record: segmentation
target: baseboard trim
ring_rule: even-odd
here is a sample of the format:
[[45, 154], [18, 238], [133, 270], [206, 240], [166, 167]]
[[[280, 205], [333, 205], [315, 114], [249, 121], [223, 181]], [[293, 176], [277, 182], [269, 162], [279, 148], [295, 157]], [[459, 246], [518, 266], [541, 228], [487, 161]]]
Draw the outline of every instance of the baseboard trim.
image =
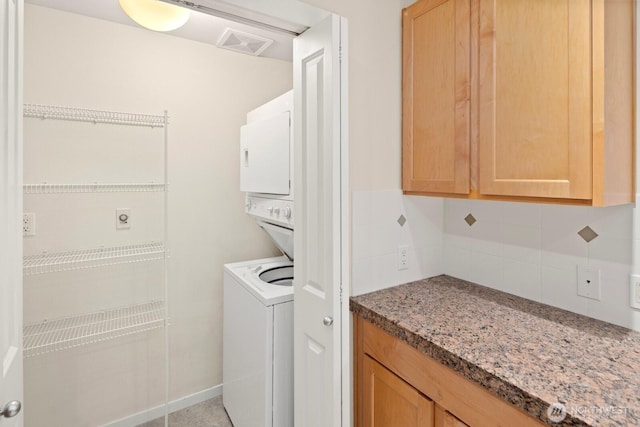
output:
[[[202, 402], [218, 396], [222, 394], [222, 384], [201, 391], [169, 402], [168, 408], [168, 412], [171, 413]], [[164, 416], [165, 410], [163, 405], [158, 406], [132, 415], [131, 415], [104, 425], [104, 427], [132, 427]]]

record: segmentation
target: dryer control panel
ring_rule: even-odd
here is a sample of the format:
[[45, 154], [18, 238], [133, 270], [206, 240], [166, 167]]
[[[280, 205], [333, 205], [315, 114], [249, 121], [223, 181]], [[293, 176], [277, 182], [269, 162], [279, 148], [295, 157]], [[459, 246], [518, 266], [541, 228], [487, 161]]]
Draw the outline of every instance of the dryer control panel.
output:
[[269, 198], [265, 198], [254, 196], [247, 196], [246, 200], [245, 209], [246, 213], [250, 215], [287, 228], [294, 229], [294, 202], [291, 200], [286, 200]]

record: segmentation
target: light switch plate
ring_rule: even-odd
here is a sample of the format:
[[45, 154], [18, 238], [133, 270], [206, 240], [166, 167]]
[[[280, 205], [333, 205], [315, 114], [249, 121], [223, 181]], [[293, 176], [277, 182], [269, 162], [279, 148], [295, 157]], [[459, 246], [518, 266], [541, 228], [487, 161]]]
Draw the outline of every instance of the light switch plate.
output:
[[630, 307], [640, 310], [640, 274], [632, 274], [630, 277]]
[[406, 245], [402, 245], [398, 246], [398, 270], [403, 270], [408, 269], [409, 265], [408, 264], [408, 255], [409, 247]]
[[577, 287], [577, 295], [596, 300], [601, 300], [600, 287], [600, 270], [598, 269], [586, 266], [578, 266], [577, 275], [578, 280]]

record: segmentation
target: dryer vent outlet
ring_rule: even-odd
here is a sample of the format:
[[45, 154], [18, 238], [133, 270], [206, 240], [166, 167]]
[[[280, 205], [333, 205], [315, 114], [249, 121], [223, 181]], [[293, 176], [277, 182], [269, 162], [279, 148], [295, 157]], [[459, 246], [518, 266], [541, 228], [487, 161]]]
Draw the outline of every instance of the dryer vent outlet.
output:
[[221, 48], [256, 56], [260, 55], [265, 49], [273, 43], [273, 40], [244, 32], [227, 28], [218, 41], [216, 45]]

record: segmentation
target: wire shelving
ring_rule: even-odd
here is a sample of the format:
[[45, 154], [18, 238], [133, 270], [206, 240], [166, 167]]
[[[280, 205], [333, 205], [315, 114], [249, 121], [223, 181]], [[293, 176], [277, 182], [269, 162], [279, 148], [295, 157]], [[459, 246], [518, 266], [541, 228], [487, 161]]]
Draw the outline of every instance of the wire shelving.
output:
[[28, 117], [46, 119], [65, 120], [95, 123], [114, 124], [136, 126], [157, 127], [161, 128], [165, 126], [165, 116], [96, 110], [57, 106], [36, 104], [23, 104], [23, 116]]
[[164, 326], [165, 314], [165, 306], [164, 301], [156, 300], [147, 303], [113, 309], [77, 316], [44, 321], [24, 326], [24, 357], [29, 357], [60, 350], [117, 338], [158, 328]]
[[160, 192], [165, 191], [166, 185], [162, 183], [155, 183], [96, 183], [74, 184], [52, 184], [48, 183], [32, 184], [23, 184], [23, 190], [24, 194], [45, 194], [68, 193], [101, 193], [124, 192]]
[[131, 263], [164, 259], [164, 244], [160, 242], [150, 242], [141, 244], [111, 247], [62, 252], [56, 252], [25, 256], [23, 258], [23, 275], [31, 275], [75, 270]]

